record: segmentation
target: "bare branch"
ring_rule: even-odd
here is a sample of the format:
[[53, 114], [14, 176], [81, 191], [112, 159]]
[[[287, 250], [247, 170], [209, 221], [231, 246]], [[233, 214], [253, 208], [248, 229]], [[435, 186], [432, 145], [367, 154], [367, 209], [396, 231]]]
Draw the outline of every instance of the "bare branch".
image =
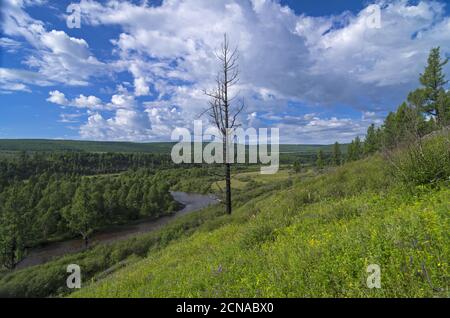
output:
[[230, 127], [230, 128], [234, 128], [238, 126], [235, 125], [235, 122], [238, 116], [242, 111], [244, 109], [245, 105], [244, 101], [242, 101], [242, 103], [237, 111], [233, 116], [232, 121]]

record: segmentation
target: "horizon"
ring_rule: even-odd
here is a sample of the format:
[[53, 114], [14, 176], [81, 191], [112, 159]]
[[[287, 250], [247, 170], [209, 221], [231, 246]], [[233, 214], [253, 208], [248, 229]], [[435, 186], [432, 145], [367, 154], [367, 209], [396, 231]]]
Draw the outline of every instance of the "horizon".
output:
[[[19, 140], [36, 141], [56, 141], [79, 142], [84, 142], [107, 143], [125, 143], [146, 144], [159, 144], [166, 143], [175, 144], [179, 141], [125, 141], [103, 140], [97, 140], [75, 139], [62, 139], [40, 138], [0, 138], [0, 142], [3, 141], [15, 141]], [[280, 141], [279, 145], [285, 145], [308, 146], [330, 146], [335, 143], [327, 144], [312, 144], [304, 143], [305, 144], [297, 143], [281, 143]], [[210, 143], [210, 141], [203, 141], [203, 143]], [[349, 143], [340, 143], [340, 145], [345, 145]], [[192, 144], [196, 142], [191, 141]], [[248, 146], [248, 143], [244, 144]], [[236, 144], [241, 144], [239, 143], [233, 143]]]

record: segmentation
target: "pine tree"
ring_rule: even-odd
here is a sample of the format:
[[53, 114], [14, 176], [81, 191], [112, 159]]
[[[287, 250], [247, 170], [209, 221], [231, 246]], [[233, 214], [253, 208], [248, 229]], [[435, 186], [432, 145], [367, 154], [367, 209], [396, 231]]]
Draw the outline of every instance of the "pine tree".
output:
[[301, 161], [298, 159], [297, 161], [296, 159], [293, 165], [293, 168], [295, 172], [296, 173], [300, 173], [302, 169]]
[[369, 155], [374, 153], [379, 149], [379, 145], [378, 136], [374, 124], [372, 124], [368, 127], [364, 145], [364, 153], [365, 155]]
[[337, 140], [333, 146], [333, 156], [332, 154], [333, 165], [337, 166], [341, 164], [341, 152], [339, 142], [338, 144]]
[[126, 198], [126, 203], [129, 214], [129, 218], [133, 219], [138, 218], [140, 210], [140, 202], [142, 198], [140, 195], [139, 186], [136, 182], [130, 189]]
[[85, 247], [89, 246], [88, 245], [90, 235], [92, 234], [97, 224], [98, 220], [98, 215], [94, 205], [89, 194], [90, 188], [85, 178], [81, 184], [76, 191], [71, 206], [64, 209], [63, 215], [68, 223], [69, 228], [81, 235], [84, 241]]
[[398, 129], [397, 131], [396, 115], [394, 112], [390, 112], [386, 118], [385, 119], [383, 126], [383, 132], [382, 136], [383, 146], [386, 148], [394, 148], [397, 144], [397, 135]]
[[354, 153], [355, 159], [353, 160], [357, 160], [361, 159], [363, 151], [362, 147], [362, 143], [360, 138], [358, 135], [355, 139], [354, 144]]
[[317, 154], [316, 165], [316, 167], [320, 170], [322, 170], [324, 167], [324, 160], [323, 151], [321, 150], [319, 150]]
[[446, 92], [442, 90], [439, 95], [438, 98], [437, 103], [440, 116], [441, 117], [440, 122], [441, 126], [446, 126], [450, 125], [450, 90]]
[[440, 48], [438, 47], [432, 49], [428, 58], [428, 63], [423, 74], [420, 75], [420, 82], [424, 87], [423, 91], [424, 102], [421, 106], [422, 111], [436, 117], [437, 123], [442, 124], [445, 114], [441, 114], [443, 106], [439, 104], [441, 94], [445, 94], [445, 90], [444, 86], [449, 82], [445, 79], [445, 75], [442, 68], [447, 64], [448, 60], [449, 59], [441, 60], [440, 53]]
[[24, 192], [22, 192], [19, 186], [13, 186], [8, 190], [7, 199], [3, 207], [3, 211], [0, 211], [0, 260], [4, 267], [8, 269], [14, 269], [15, 267], [25, 255], [25, 248], [27, 240], [30, 238], [30, 219], [24, 209], [23, 203], [25, 199]]

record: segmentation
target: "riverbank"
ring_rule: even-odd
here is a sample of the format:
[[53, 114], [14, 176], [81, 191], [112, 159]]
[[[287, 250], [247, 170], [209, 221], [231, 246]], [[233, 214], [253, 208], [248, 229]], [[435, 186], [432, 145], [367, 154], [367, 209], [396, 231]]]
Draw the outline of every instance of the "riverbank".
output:
[[[120, 240], [126, 239], [132, 236], [152, 231], [161, 227], [177, 217], [199, 210], [217, 202], [217, 199], [212, 195], [205, 195], [174, 191], [171, 194], [175, 200], [183, 205], [182, 209], [170, 215], [166, 215], [155, 219], [142, 220], [138, 222], [134, 222], [130, 224], [118, 226], [96, 232], [90, 239], [92, 245], [109, 243]], [[44, 246], [30, 249], [27, 256], [17, 265], [16, 269], [21, 269], [36, 265], [43, 264], [50, 261], [55, 258], [69, 254], [79, 252], [84, 249], [84, 242], [80, 239], [70, 239], [63, 241], [50, 243]]]

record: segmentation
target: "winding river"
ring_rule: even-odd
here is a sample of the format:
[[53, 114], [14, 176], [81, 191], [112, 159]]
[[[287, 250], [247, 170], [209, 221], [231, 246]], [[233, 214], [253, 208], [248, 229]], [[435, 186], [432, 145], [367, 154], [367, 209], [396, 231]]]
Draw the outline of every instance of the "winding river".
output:
[[[212, 195], [204, 195], [192, 193], [178, 192], [171, 192], [174, 199], [184, 205], [183, 209], [171, 215], [164, 216], [157, 219], [149, 220], [143, 220], [137, 223], [116, 227], [112, 229], [96, 232], [90, 239], [90, 244], [106, 243], [124, 239], [137, 234], [149, 232], [161, 227], [175, 218], [201, 209], [218, 202], [216, 198]], [[82, 251], [84, 247], [82, 239], [72, 239], [65, 241], [50, 243], [42, 247], [32, 249], [28, 251], [28, 255], [17, 265], [16, 269], [25, 268], [31, 266], [45, 263], [56, 257], [62, 256], [66, 254]]]

